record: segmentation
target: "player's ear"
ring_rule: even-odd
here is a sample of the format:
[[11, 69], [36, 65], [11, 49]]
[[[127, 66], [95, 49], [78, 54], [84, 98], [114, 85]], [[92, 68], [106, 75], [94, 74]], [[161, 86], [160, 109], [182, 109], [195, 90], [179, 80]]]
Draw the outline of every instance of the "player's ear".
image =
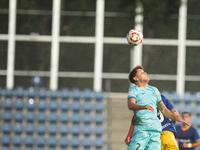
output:
[[137, 77], [133, 77], [133, 80], [138, 81], [138, 78]]

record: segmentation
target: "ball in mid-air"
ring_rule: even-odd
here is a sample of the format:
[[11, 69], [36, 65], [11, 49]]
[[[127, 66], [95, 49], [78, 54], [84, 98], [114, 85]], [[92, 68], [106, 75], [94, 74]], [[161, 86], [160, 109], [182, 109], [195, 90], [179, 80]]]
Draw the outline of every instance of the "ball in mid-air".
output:
[[143, 40], [143, 36], [142, 32], [136, 29], [131, 29], [127, 34], [126, 38], [129, 44], [134, 45], [132, 46], [137, 46], [141, 44]]

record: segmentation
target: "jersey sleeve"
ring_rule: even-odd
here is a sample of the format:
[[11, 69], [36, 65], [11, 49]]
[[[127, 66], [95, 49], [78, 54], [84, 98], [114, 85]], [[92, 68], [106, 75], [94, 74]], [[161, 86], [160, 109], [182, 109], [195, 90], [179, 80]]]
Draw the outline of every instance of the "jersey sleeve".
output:
[[170, 110], [173, 108], [174, 108], [174, 107], [170, 101], [163, 95], [161, 95], [162, 100], [167, 108]]
[[155, 87], [157, 96], [157, 104], [161, 102], [162, 100], [161, 95], [158, 89]]
[[131, 98], [135, 98], [136, 100], [136, 96], [138, 92], [137, 91], [136, 86], [131, 86], [129, 89], [127, 99]]
[[194, 139], [196, 140], [200, 139], [199, 135], [196, 129], [194, 128], [193, 127], [193, 131], [192, 131], [194, 135]]

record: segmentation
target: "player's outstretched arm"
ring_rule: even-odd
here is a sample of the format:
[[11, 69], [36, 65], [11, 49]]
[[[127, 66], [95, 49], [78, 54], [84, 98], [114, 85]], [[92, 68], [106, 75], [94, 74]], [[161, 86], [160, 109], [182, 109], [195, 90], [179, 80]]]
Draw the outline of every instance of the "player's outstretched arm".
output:
[[129, 98], [127, 104], [128, 102], [128, 106], [129, 110], [137, 111], [138, 110], [148, 109], [153, 111], [154, 110], [153, 107], [149, 105], [144, 105], [146, 106], [136, 104], [136, 99], [134, 98]]
[[[179, 117], [179, 115], [178, 111], [174, 108], [173, 107], [170, 111], [176, 116]], [[172, 121], [174, 124], [175, 125], [177, 121], [176, 120], [172, 120]]]
[[162, 112], [164, 116], [170, 119], [175, 120], [179, 122], [183, 123], [187, 125], [191, 125], [189, 123], [180, 118], [175, 115], [169, 110], [167, 109], [163, 102], [159, 102], [161, 103], [158, 103], [158, 109]]

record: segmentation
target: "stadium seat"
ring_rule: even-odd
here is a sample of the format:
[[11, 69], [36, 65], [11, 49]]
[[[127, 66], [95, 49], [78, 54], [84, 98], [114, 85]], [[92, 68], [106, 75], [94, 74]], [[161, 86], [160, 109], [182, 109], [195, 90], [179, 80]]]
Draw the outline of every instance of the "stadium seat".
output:
[[40, 122], [45, 122], [46, 118], [45, 112], [38, 112], [37, 116], [37, 120]]
[[72, 147], [74, 147], [78, 148], [79, 147], [80, 141], [78, 137], [72, 137], [71, 139], [71, 143]]
[[22, 140], [21, 135], [15, 135], [12, 140], [12, 142], [14, 145], [18, 145], [18, 146], [22, 144]]
[[168, 100], [170, 97], [170, 93], [167, 91], [161, 91], [162, 96], [163, 94]]
[[56, 111], [58, 108], [58, 102], [55, 100], [51, 100], [49, 103], [49, 109], [53, 111]]
[[193, 109], [191, 105], [189, 104], [185, 104], [183, 108], [183, 111], [186, 111], [190, 113], [190, 114], [193, 113]]
[[55, 147], [57, 143], [56, 139], [57, 138], [53, 136], [49, 136], [47, 142], [50, 148], [51, 147]]
[[12, 109], [12, 100], [10, 98], [6, 98], [4, 101], [3, 107], [5, 108], [3, 109]]
[[16, 87], [15, 92], [17, 98], [22, 98], [24, 95], [24, 88], [20, 86], [18, 87]]
[[173, 103], [174, 108], [180, 113], [182, 110], [181, 105], [179, 103], [175, 103], [174, 105]]
[[91, 134], [92, 133], [92, 129], [91, 125], [84, 125], [83, 127], [83, 131], [82, 131], [85, 136], [86, 134], [86, 136]]
[[97, 101], [101, 101], [103, 98], [103, 92], [101, 91], [99, 92], [95, 92], [95, 97]]
[[6, 88], [5, 87], [4, 92], [5, 97], [12, 97], [13, 95], [13, 89]]
[[27, 96], [30, 98], [34, 98], [36, 94], [35, 88], [31, 87], [28, 87], [27, 90]]
[[72, 126], [71, 130], [73, 135], [79, 135], [81, 130], [80, 131], [80, 126], [75, 124], [75, 125]]
[[2, 128], [3, 133], [9, 134], [11, 131], [11, 124], [9, 123], [3, 123]]
[[196, 103], [200, 103], [200, 92], [195, 92], [194, 95], [195, 95], [194, 99]]
[[66, 125], [62, 125], [59, 127], [59, 131], [61, 135], [67, 135], [69, 131], [68, 130], [68, 126]]
[[34, 124], [30, 123], [27, 123], [25, 127], [25, 130], [27, 134], [33, 134], [34, 132]]
[[21, 98], [17, 98], [15, 101], [15, 104], [14, 105], [17, 110], [22, 110], [24, 106], [23, 100]]
[[58, 95], [58, 91], [56, 90], [50, 90], [50, 98], [55, 100], [56, 98], [57, 100]]
[[192, 95], [191, 92], [186, 91], [184, 94], [184, 95], [183, 99], [185, 103], [190, 103], [192, 99]]
[[195, 105], [195, 112], [197, 116], [200, 116], [200, 104], [196, 104], [198, 105]]
[[83, 122], [86, 124], [90, 124], [92, 121], [92, 117], [90, 113], [85, 113], [83, 116]]
[[22, 124], [20, 123], [15, 123], [13, 129], [16, 135], [17, 134], [21, 134], [22, 132]]
[[3, 135], [1, 139], [2, 146], [3, 145], [9, 145], [10, 143], [10, 136], [8, 135]]
[[80, 95], [81, 93], [80, 89], [76, 88], [72, 90], [72, 96], [74, 100], [79, 100], [80, 99]]
[[101, 148], [103, 146], [103, 142], [102, 138], [98, 138], [100, 137], [96, 138], [94, 144], [95, 142], [95, 147], [97, 148]]
[[63, 137], [61, 136], [59, 140], [59, 143], [60, 147], [67, 147], [68, 145], [68, 140], [65, 136]]
[[95, 120], [96, 124], [101, 124], [103, 121], [103, 115], [101, 114], [96, 114], [95, 116]]
[[48, 120], [51, 122], [56, 122], [58, 118], [57, 119], [57, 115], [56, 112], [50, 112], [48, 116]]
[[92, 110], [92, 105], [91, 101], [85, 101], [83, 105], [84, 111], [88, 112]]
[[49, 124], [48, 129], [48, 133], [51, 134], [56, 134], [57, 130], [57, 128], [56, 124]]
[[2, 146], [1, 150], [10, 150], [9, 146], [5, 146], [7, 145], [3, 146]]
[[34, 86], [40, 86], [42, 83], [42, 77], [40, 76], [32, 76], [31, 80], [31, 84]]
[[90, 89], [86, 89], [83, 91], [84, 95], [84, 100], [86, 101], [91, 100], [92, 95], [92, 91]]
[[42, 123], [38, 124], [36, 130], [39, 135], [43, 134], [47, 131], [46, 130], [45, 124], [40, 124]]
[[26, 106], [28, 110], [34, 110], [35, 106], [35, 100], [31, 98], [27, 100], [27, 102]]
[[61, 91], [61, 97], [64, 101], [65, 100], [69, 98], [69, 90], [66, 88], [62, 88]]
[[95, 132], [96, 136], [101, 136], [103, 133], [103, 126], [102, 125], [99, 125], [95, 126]]
[[67, 123], [69, 120], [68, 114], [64, 112], [62, 112], [59, 117], [59, 120], [63, 123]]
[[69, 104], [67, 100], [62, 100], [60, 104], [60, 109], [63, 111], [68, 111], [69, 107]]
[[39, 98], [46, 98], [47, 94], [47, 89], [44, 87], [40, 87], [42, 88], [39, 88], [38, 94]]
[[0, 97], [2, 94], [2, 87], [0, 85]]
[[32, 146], [34, 143], [34, 141], [33, 136], [27, 135], [26, 135], [24, 139], [24, 144], [28, 146]]
[[71, 117], [73, 123], [79, 123], [81, 121], [81, 117], [79, 113], [73, 113]]
[[39, 147], [41, 147], [45, 145], [45, 137], [43, 136], [39, 136], [41, 135], [37, 136], [36, 141], [36, 145]]
[[6, 121], [11, 121], [12, 115], [11, 116], [11, 111], [9, 111], [5, 110], [3, 113], [3, 120]]
[[101, 102], [96, 102], [95, 104], [95, 108], [96, 112], [102, 112], [104, 108], [103, 103]]
[[196, 118], [196, 124], [199, 129], [200, 127], [200, 117], [198, 115]]
[[82, 142], [83, 142], [83, 146], [86, 148], [88, 148], [92, 146], [92, 142], [90, 138], [89, 137], [85, 137]]
[[42, 111], [43, 110], [45, 110], [47, 106], [46, 101], [47, 100], [41, 99], [40, 99], [37, 104], [37, 108]]
[[33, 122], [35, 118], [35, 116], [34, 112], [27, 112], [26, 114], [26, 118], [27, 122]]
[[21, 111], [17, 111], [13, 114], [14, 116], [15, 121], [20, 122], [23, 120], [23, 112]]
[[175, 91], [173, 91], [172, 94], [172, 99], [173, 103], [179, 103], [180, 102], [180, 98], [178, 93]]
[[81, 109], [81, 103], [78, 101], [73, 101], [72, 106], [73, 111], [80, 111]]

